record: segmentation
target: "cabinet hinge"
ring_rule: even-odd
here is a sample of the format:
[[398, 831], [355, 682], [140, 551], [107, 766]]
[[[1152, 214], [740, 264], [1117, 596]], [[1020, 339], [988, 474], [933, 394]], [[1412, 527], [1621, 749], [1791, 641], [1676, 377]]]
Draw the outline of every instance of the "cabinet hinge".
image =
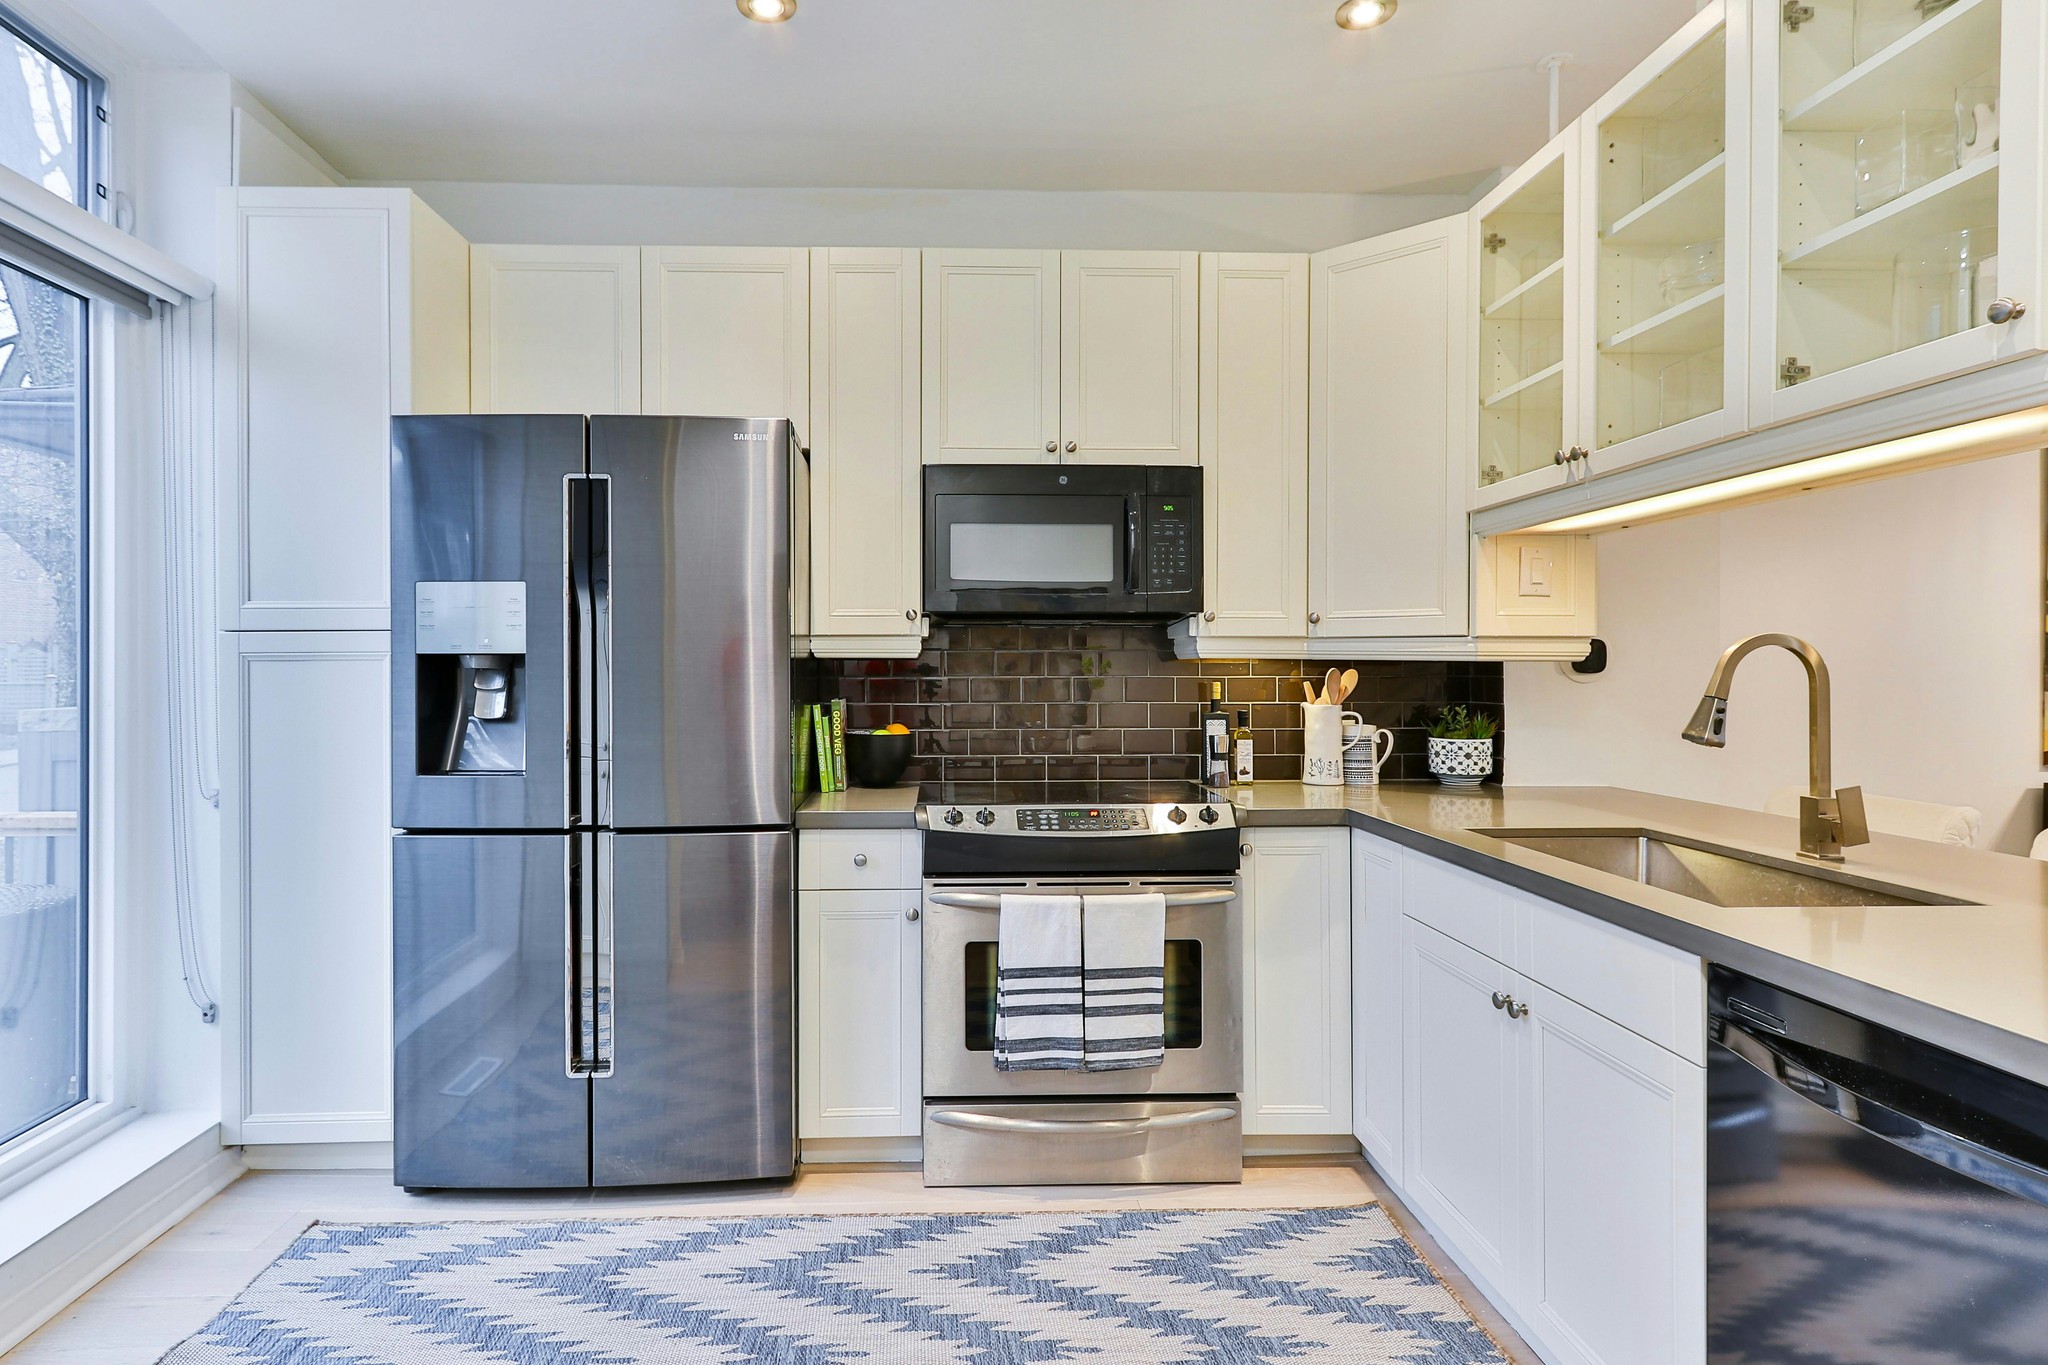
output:
[[1790, 387], [1812, 375], [1812, 365], [1801, 364], [1796, 356], [1786, 357], [1779, 370], [1779, 376], [1782, 386]]
[[1804, 23], [1811, 22], [1815, 17], [1815, 7], [1809, 4], [1802, 4], [1795, 0], [1785, 0], [1782, 10], [1783, 20], [1789, 31], [1796, 33]]
[[1497, 254], [1500, 249], [1507, 245], [1507, 238], [1495, 232], [1489, 232], [1483, 239], [1482, 244], [1489, 254]]

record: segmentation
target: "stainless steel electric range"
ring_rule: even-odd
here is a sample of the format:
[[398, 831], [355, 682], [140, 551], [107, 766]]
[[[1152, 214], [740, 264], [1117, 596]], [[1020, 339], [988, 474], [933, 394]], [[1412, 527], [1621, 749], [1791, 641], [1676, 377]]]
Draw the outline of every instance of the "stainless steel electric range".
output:
[[[1241, 1180], [1242, 989], [1239, 826], [1227, 798], [1191, 784], [1102, 784], [1081, 789], [1082, 800], [1002, 805], [961, 799], [960, 789], [929, 788], [917, 815], [923, 838], [923, 982], [924, 1176], [926, 1185], [1055, 1184], [1223, 1181]], [[1158, 891], [1166, 897], [1165, 1010], [1166, 1060], [1150, 1070], [998, 1072], [993, 1063], [998, 914], [1004, 892], [1077, 894]]]

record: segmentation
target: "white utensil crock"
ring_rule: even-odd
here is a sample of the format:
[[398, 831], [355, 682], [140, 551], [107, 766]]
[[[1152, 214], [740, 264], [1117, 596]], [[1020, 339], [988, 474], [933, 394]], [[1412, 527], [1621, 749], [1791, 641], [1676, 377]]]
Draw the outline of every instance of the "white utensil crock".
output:
[[1359, 741], [1355, 734], [1349, 745], [1345, 742], [1343, 730], [1345, 720], [1362, 725], [1362, 720], [1356, 713], [1346, 712], [1334, 705], [1303, 703], [1303, 782], [1308, 785], [1341, 786], [1344, 781], [1343, 767], [1345, 750]]

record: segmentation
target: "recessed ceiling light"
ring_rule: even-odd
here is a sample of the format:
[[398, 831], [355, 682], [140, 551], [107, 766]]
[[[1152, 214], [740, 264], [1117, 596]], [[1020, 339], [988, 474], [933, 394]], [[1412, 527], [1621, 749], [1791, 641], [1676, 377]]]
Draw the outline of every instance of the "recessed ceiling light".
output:
[[1335, 21], [1339, 27], [1349, 30], [1360, 30], [1372, 28], [1385, 23], [1396, 11], [1399, 0], [1343, 0], [1336, 12]]
[[737, 8], [748, 18], [761, 23], [780, 23], [792, 17], [797, 8], [797, 0], [736, 0]]

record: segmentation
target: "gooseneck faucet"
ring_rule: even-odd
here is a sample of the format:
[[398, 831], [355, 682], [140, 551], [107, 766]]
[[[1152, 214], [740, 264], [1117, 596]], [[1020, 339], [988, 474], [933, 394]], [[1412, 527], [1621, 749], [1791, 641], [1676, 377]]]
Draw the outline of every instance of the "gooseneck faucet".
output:
[[1720, 656], [1701, 700], [1683, 734], [1687, 741], [1707, 747], [1725, 748], [1727, 701], [1736, 667], [1747, 655], [1764, 646], [1777, 646], [1794, 654], [1805, 667], [1809, 685], [1809, 792], [1800, 802], [1800, 854], [1820, 860], [1843, 861], [1843, 848], [1870, 842], [1861, 787], [1832, 790], [1830, 688], [1827, 666], [1816, 648], [1804, 639], [1781, 633], [1762, 633], [1737, 641]]

